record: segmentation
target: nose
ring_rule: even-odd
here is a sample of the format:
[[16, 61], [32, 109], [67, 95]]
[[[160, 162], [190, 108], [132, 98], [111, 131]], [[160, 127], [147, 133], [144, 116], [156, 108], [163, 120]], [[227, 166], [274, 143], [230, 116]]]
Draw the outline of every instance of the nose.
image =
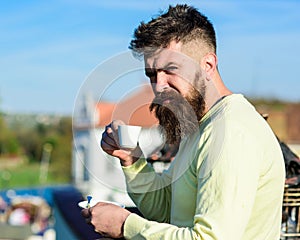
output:
[[169, 87], [168, 81], [168, 77], [166, 73], [163, 71], [157, 71], [156, 80], [156, 82], [152, 84], [154, 85], [152, 87], [154, 88], [155, 92], [161, 92], [165, 90], [165, 89]]

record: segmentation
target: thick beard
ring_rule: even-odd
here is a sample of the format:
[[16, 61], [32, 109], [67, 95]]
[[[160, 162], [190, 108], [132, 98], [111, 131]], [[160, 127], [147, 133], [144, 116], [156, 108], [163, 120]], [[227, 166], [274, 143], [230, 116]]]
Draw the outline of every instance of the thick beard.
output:
[[181, 96], [179, 93], [173, 90], [171, 91], [165, 91], [157, 94], [153, 100], [150, 106], [150, 111], [155, 111], [155, 114], [158, 119], [160, 124], [165, 131], [166, 138], [166, 142], [172, 144], [178, 144], [181, 139], [197, 131], [199, 127], [199, 122], [203, 116], [205, 108], [205, 103], [203, 94], [205, 94], [205, 90], [203, 86], [200, 92], [193, 88], [186, 97]]

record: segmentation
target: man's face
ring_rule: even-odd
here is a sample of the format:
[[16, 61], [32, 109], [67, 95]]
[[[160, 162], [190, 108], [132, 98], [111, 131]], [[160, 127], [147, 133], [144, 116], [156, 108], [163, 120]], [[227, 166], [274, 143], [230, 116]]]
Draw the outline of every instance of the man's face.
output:
[[182, 138], [194, 132], [198, 129], [198, 123], [203, 115], [205, 107], [204, 96], [205, 92], [203, 71], [201, 69], [199, 64], [189, 57], [181, 52], [181, 44], [179, 43], [172, 42], [167, 49], [163, 49], [148, 57], [145, 57], [145, 70], [146, 74], [150, 79], [155, 96], [155, 97], [150, 107], [150, 111], [154, 110], [156, 115], [159, 120], [160, 124], [166, 132], [167, 142], [173, 143], [178, 141]]

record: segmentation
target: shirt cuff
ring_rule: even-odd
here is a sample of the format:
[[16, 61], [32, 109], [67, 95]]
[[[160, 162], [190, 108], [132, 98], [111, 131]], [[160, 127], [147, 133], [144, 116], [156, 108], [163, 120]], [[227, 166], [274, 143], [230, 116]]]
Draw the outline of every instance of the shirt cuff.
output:
[[131, 213], [127, 218], [125, 221], [124, 226], [124, 231], [123, 236], [124, 234], [125, 239], [138, 239], [138, 238], [140, 235], [140, 233], [146, 224], [147, 222], [147, 220], [137, 215], [138, 214]]
[[137, 173], [141, 172], [143, 168], [147, 165], [147, 163], [146, 159], [142, 158], [141, 158], [138, 160], [133, 164], [129, 166], [122, 166], [122, 169], [125, 175], [127, 180], [129, 181], [133, 180], [136, 176]]

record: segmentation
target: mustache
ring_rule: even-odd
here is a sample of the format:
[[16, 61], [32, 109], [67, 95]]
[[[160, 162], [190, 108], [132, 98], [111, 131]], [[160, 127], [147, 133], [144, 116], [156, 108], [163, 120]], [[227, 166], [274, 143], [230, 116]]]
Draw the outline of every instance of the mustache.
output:
[[167, 90], [169, 91], [165, 91], [157, 93], [150, 106], [150, 111], [152, 111], [155, 107], [160, 106], [161, 106], [167, 101], [181, 103], [186, 102], [186, 101], [182, 95], [177, 92], [173, 90]]

